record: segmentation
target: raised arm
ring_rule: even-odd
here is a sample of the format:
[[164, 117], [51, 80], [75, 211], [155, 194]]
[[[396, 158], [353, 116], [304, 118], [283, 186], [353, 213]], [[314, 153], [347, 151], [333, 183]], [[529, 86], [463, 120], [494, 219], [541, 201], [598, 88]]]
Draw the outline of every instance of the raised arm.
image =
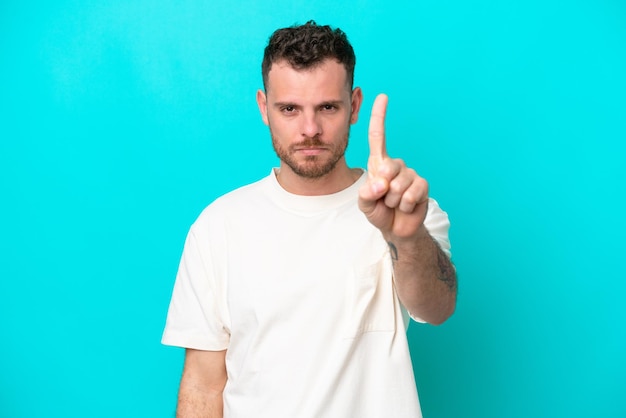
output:
[[394, 268], [394, 280], [399, 299], [412, 315], [434, 325], [439, 325], [452, 315], [455, 310], [457, 285], [455, 270], [449, 258], [430, 235], [426, 229], [422, 226], [417, 234], [409, 240], [400, 239], [392, 236], [386, 237], [392, 257]]
[[178, 418], [223, 418], [223, 391], [227, 378], [225, 359], [226, 351], [207, 351], [188, 349], [186, 350], [183, 374], [181, 379], [176, 416]]
[[359, 206], [371, 223], [379, 229], [388, 243], [394, 266], [394, 280], [399, 299], [412, 315], [432, 324], [441, 324], [453, 313], [456, 303], [456, 273], [449, 258], [430, 235], [424, 225], [429, 203], [428, 190], [428, 183], [412, 169], [408, 168], [402, 160], [389, 158], [386, 152], [384, 123], [388, 98], [384, 95], [379, 95], [374, 104], [370, 121], [369, 134], [370, 155], [368, 162], [368, 179], [359, 192]]

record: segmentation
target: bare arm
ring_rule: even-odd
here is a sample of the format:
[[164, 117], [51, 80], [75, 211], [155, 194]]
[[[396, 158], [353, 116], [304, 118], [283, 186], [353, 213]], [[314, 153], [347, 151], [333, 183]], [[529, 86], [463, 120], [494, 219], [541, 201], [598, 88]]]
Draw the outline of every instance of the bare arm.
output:
[[395, 285], [399, 299], [411, 314], [435, 325], [443, 323], [454, 311], [456, 303], [457, 283], [455, 270], [449, 258], [430, 235], [423, 225], [416, 236], [409, 241], [394, 239], [388, 241], [393, 262]]
[[178, 418], [223, 418], [223, 391], [227, 378], [225, 359], [226, 351], [206, 351], [187, 349], [185, 359], [183, 374], [181, 379], [176, 416]]

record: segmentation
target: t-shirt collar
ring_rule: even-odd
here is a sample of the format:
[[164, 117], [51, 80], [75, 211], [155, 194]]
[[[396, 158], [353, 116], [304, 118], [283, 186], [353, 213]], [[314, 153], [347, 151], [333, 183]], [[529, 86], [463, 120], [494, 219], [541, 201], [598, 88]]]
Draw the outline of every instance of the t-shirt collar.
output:
[[303, 213], [317, 213], [338, 208], [346, 204], [354, 202], [357, 199], [359, 187], [366, 181], [366, 174], [364, 170], [361, 175], [352, 185], [338, 192], [326, 195], [310, 196], [299, 195], [288, 192], [279, 183], [277, 177], [277, 168], [273, 168], [269, 176], [269, 192], [274, 201], [280, 206], [286, 209]]

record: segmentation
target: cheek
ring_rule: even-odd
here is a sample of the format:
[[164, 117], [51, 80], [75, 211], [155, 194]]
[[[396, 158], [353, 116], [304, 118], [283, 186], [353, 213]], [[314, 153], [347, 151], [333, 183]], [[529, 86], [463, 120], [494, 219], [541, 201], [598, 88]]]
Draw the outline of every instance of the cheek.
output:
[[336, 137], [339, 136], [345, 136], [350, 129], [351, 123], [350, 119], [346, 119], [342, 118], [343, 119], [334, 121], [329, 126], [330, 131], [327, 133], [332, 133], [332, 135]]
[[283, 140], [288, 140], [295, 135], [295, 124], [289, 123], [279, 117], [277, 118], [271, 118], [269, 126], [273, 136]]

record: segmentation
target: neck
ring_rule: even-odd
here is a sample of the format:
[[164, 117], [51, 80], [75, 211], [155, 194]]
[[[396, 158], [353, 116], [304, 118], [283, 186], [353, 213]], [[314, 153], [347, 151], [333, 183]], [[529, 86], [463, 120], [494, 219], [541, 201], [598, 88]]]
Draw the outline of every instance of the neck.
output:
[[308, 196], [316, 196], [332, 194], [345, 189], [353, 184], [362, 174], [362, 169], [351, 169], [345, 164], [339, 165], [329, 173], [319, 178], [309, 178], [303, 177], [295, 173], [286, 165], [281, 163], [280, 167], [276, 173], [277, 179], [280, 185], [287, 191], [293, 194]]

